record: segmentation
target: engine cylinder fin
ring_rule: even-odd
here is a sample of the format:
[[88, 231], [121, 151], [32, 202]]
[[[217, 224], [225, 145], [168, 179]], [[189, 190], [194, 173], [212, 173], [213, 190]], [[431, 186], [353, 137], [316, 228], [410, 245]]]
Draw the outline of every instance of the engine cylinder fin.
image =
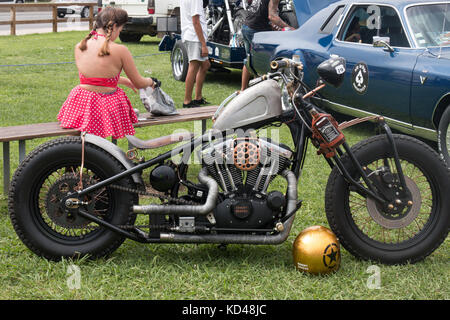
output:
[[[209, 173], [218, 183], [222, 190], [226, 193], [232, 192], [240, 189], [240, 186], [245, 185], [245, 190], [254, 190], [258, 192], [266, 192], [270, 184], [274, 179], [278, 175], [290, 166], [292, 153], [286, 145], [272, 143], [272, 141], [261, 138], [251, 140], [235, 139], [231, 138], [224, 141], [214, 143], [204, 147], [202, 151], [202, 156]], [[236, 165], [236, 154], [237, 148], [249, 147], [250, 145], [256, 149], [249, 150], [258, 153], [258, 163], [253, 167], [245, 167], [245, 170]]]

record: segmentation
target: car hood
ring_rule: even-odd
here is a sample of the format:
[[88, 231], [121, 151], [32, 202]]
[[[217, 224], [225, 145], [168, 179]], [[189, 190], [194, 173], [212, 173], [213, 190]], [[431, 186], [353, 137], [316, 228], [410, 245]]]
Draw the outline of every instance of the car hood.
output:
[[319, 11], [333, 3], [340, 1], [338, 0], [293, 0], [299, 25], [299, 26], [303, 25], [306, 21]]

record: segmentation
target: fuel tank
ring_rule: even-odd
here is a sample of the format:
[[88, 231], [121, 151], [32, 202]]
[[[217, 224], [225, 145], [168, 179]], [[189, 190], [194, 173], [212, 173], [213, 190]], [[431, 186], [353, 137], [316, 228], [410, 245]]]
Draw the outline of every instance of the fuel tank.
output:
[[257, 122], [281, 115], [282, 111], [281, 96], [281, 91], [279, 86], [275, 80], [266, 80], [247, 89], [238, 95], [225, 106], [217, 118], [213, 125], [213, 129], [224, 131], [228, 129], [232, 129], [242, 127]]

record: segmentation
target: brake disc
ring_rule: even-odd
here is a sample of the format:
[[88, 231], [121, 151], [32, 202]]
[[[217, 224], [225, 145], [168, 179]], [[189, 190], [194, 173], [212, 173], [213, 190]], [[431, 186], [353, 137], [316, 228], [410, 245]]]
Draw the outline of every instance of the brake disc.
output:
[[420, 212], [422, 200], [420, 191], [416, 183], [411, 179], [405, 176], [406, 185], [410, 192], [412, 197], [412, 205], [404, 208], [404, 212], [396, 215], [393, 215], [383, 211], [380, 205], [374, 200], [368, 197], [366, 200], [366, 204], [369, 214], [375, 222], [384, 227], [388, 229], [397, 229], [402, 228], [407, 226], [416, 219]]

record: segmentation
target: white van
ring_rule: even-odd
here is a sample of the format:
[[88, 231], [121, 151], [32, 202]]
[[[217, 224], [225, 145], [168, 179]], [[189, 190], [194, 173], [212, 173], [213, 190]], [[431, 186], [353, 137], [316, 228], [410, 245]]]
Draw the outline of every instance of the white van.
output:
[[157, 17], [179, 17], [180, 7], [180, 0], [102, 0], [103, 8], [110, 6], [119, 7], [127, 11], [129, 18], [128, 22], [124, 27], [119, 37], [122, 42], [137, 42], [141, 39], [143, 35], [147, 35], [154, 36], [158, 34], [157, 21]]

